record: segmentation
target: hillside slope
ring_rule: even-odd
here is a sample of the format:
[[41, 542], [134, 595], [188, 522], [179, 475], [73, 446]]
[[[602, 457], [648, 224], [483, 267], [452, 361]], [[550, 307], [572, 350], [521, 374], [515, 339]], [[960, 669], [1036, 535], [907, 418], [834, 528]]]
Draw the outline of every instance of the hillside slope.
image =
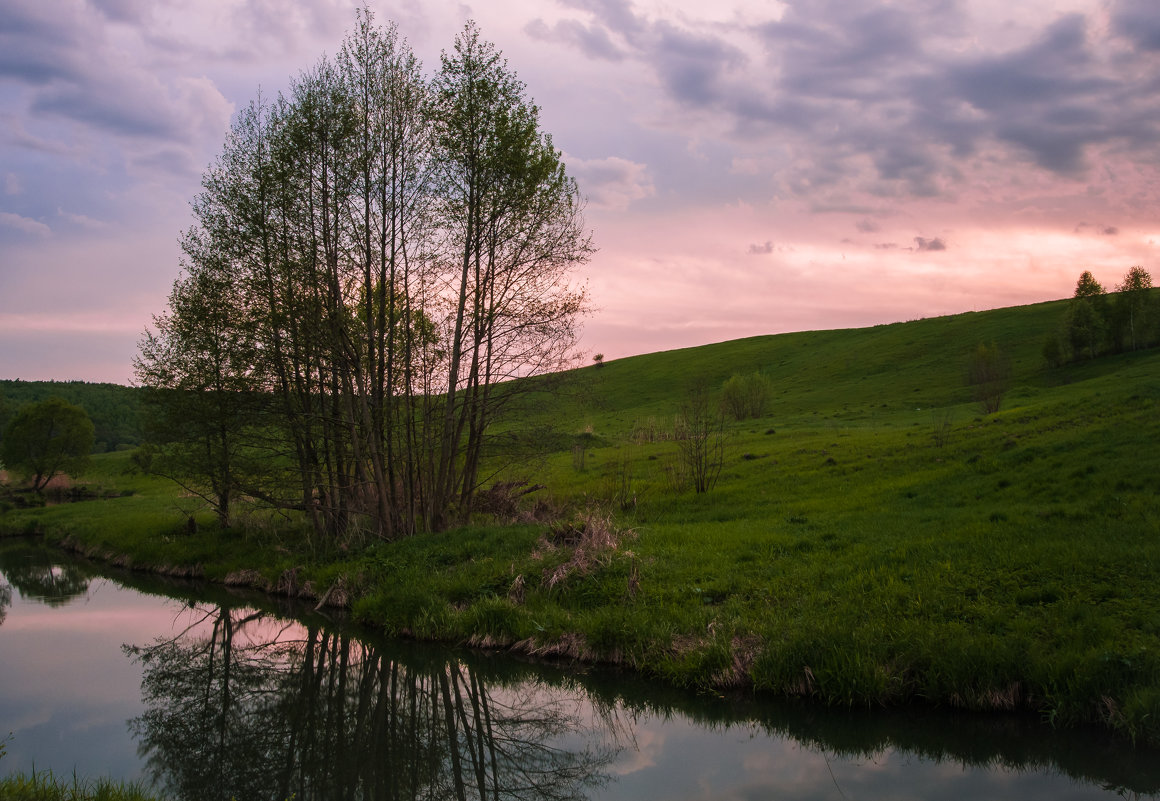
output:
[[[286, 519], [247, 514], [239, 531], [217, 531], [206, 514], [196, 535], [185, 534], [194, 504], [144, 478], [123, 476], [129, 456], [115, 453], [94, 461], [94, 480], [133, 487], [132, 497], [5, 513], [0, 531], [38, 531], [95, 552], [122, 554], [135, 566], [184, 570], [265, 587], [346, 599], [357, 617], [390, 632], [621, 664], [680, 686], [714, 688], [737, 686], [858, 706], [920, 702], [975, 709], [1030, 709], [1057, 723], [1094, 721], [1138, 739], [1160, 745], [1160, 349], [1124, 353], [1048, 370], [1040, 354], [1044, 336], [1060, 324], [1065, 301], [861, 329], [776, 335], [617, 360], [544, 381], [506, 426], [521, 436], [518, 450], [497, 447], [489, 460], [491, 488], [471, 526], [389, 542], [350, 543], [340, 549], [302, 538]], [[713, 402], [731, 375], [767, 375], [775, 393], [763, 417], [723, 424], [717, 481], [707, 493], [691, 491], [675, 417], [691, 386], [704, 386]], [[979, 343], [993, 343], [1011, 359], [1011, 387], [998, 414], [983, 415], [964, 381], [968, 355]]]

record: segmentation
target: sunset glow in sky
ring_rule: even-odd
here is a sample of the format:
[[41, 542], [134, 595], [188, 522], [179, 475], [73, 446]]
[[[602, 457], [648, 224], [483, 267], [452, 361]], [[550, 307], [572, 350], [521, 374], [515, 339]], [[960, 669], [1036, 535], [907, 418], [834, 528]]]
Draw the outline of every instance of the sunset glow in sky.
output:
[[[369, 5], [381, 25], [393, 20], [430, 75], [466, 19], [474, 19], [525, 84], [588, 202], [587, 221], [599, 252], [583, 270], [595, 309], [585, 324], [582, 345], [607, 358], [789, 330], [860, 326], [1066, 297], [1085, 268], [1110, 288], [1136, 263], [1156, 274], [1160, 231], [1160, 13], [1152, 0], [906, 0], [854, 3], [843, 0], [737, 0], [707, 12], [705, 2], [602, 0], [373, 0]], [[348, 0], [201, 0], [6, 0], [0, 15], [0, 378], [130, 381], [135, 345], [179, 274], [178, 234], [192, 222], [187, 205], [198, 190], [201, 172], [219, 152], [233, 114], [257, 95], [287, 89], [292, 76], [337, 50], [361, 3]]]

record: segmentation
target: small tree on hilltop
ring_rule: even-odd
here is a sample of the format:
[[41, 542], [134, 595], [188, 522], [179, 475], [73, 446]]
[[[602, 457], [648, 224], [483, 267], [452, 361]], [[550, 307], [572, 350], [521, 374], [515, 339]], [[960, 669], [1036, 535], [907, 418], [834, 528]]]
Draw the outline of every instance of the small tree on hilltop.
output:
[[1104, 288], [1094, 277], [1090, 271], [1084, 271], [1078, 280], [1065, 324], [1065, 330], [1075, 358], [1086, 351], [1089, 358], [1094, 358], [1099, 352], [1108, 330], [1108, 314], [1106, 294]]
[[1129, 347], [1133, 350], [1143, 346], [1146, 342], [1150, 308], [1150, 291], [1152, 287], [1152, 279], [1148, 272], [1138, 265], [1128, 270], [1122, 283], [1116, 287], [1117, 295], [1115, 301], [1116, 318], [1127, 337]]
[[63, 473], [75, 476], [85, 467], [94, 443], [94, 427], [86, 411], [55, 396], [44, 401], [27, 405], [17, 412], [5, 428], [1, 459], [11, 469], [18, 470], [30, 478], [33, 490], [39, 492], [58, 474]]
[[1104, 297], [1106, 293], [1105, 289], [1094, 277], [1090, 271], [1085, 270], [1078, 279], [1075, 291], [1073, 297], [1078, 299], [1082, 298], [1090, 300], [1094, 302]]
[[968, 362], [967, 379], [972, 388], [975, 400], [979, 402], [984, 413], [993, 414], [1000, 409], [1003, 396], [1008, 388], [1010, 373], [1010, 364], [1004, 353], [993, 342], [990, 346], [981, 342], [978, 347], [972, 352]]

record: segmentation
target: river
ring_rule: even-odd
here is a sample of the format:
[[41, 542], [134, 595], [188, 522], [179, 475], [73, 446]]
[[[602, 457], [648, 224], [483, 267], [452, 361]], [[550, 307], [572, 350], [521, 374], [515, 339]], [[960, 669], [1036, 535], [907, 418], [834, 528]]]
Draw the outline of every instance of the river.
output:
[[394, 640], [291, 603], [217, 587], [104, 569], [25, 541], [0, 541], [0, 740], [5, 741], [0, 773], [50, 769], [59, 775], [139, 780], [174, 801], [491, 798], [499, 800], [612, 799], [1072, 799], [1160, 797], [1160, 754], [1132, 747], [1099, 730], [1058, 731], [1024, 715], [963, 715], [943, 711], [829, 710], [809, 704], [680, 692], [610, 669], [532, 663], [507, 656]]

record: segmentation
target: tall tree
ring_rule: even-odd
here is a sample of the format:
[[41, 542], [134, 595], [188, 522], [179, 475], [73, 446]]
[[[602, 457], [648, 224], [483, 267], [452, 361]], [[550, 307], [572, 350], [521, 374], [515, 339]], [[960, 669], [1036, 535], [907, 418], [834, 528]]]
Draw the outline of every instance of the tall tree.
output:
[[[188, 284], [224, 282], [228, 348], [244, 358], [226, 364], [241, 381], [234, 395], [262, 393], [273, 401], [233, 456], [265, 447], [285, 473], [246, 488], [246, 495], [306, 512], [319, 535], [347, 539], [369, 534], [388, 538], [444, 526], [469, 514], [487, 432], [513, 393], [500, 382], [559, 368], [573, 344], [585, 294], [569, 284], [570, 271], [590, 253], [577, 189], [538, 123], [538, 111], [495, 50], [470, 23], [433, 83], [424, 82], [415, 59], [392, 26], [379, 28], [365, 9], [335, 60], [322, 59], [271, 104], [260, 99], [239, 116], [193, 207], [198, 223], [187, 238]], [[199, 363], [207, 358], [214, 326], [178, 293], [158, 325], [160, 338], [195, 343]], [[145, 340], [144, 361], [159, 366], [167, 349]], [[145, 384], [165, 388], [176, 383], [161, 373], [143, 377]]]
[[1102, 298], [1105, 294], [1105, 289], [1094, 277], [1090, 271], [1085, 270], [1078, 279], [1073, 297], [1077, 299], [1084, 299], [1095, 301]]
[[247, 430], [253, 427], [260, 396], [252, 384], [252, 368], [255, 355], [245, 322], [245, 305], [231, 263], [206, 239], [202, 230], [192, 229], [182, 241], [190, 272], [171, 289], [168, 312], [154, 317], [154, 331], [146, 331], [134, 363], [137, 381], [145, 388], [146, 428], [152, 442], [161, 448], [149, 464], [152, 472], [168, 477], [209, 504], [223, 529], [231, 525], [233, 504], [245, 481]]
[[1125, 331], [1130, 348], [1134, 350], [1146, 344], [1152, 309], [1151, 297], [1152, 281], [1150, 274], [1140, 266], [1134, 266], [1128, 270], [1122, 282], [1116, 288], [1115, 306], [1117, 321]]
[[1090, 359], [1095, 357], [1101, 349], [1108, 327], [1108, 319], [1105, 289], [1094, 277], [1090, 271], [1084, 271], [1078, 280], [1072, 301], [1069, 306], [1068, 315], [1065, 326], [1071, 346], [1076, 358], [1086, 350]]
[[356, 311], [351, 320], [351, 369], [354, 389], [352, 423], [360, 434], [381, 530], [391, 534], [412, 532], [424, 485], [419, 474], [418, 435], [413, 393], [425, 394], [429, 388], [423, 346], [431, 342], [431, 328], [423, 310], [425, 283], [429, 278], [426, 259], [431, 237], [431, 128], [426, 113], [428, 92], [415, 57], [398, 38], [396, 27], [376, 28], [369, 10], [359, 12], [358, 25], [339, 53], [339, 64], [356, 117], [357, 132], [351, 152], [355, 169], [350, 213], [354, 223], [354, 284], [357, 288]]
[[499, 382], [558, 368], [575, 341], [577, 317], [584, 307], [585, 294], [568, 283], [569, 270], [588, 259], [592, 245], [583, 230], [580, 198], [575, 182], [569, 179], [550, 138], [539, 131], [538, 108], [525, 97], [525, 89], [492, 44], [481, 39], [478, 28], [470, 21], [456, 39], [453, 54], [442, 55], [442, 68], [434, 82], [434, 120], [441, 181], [440, 218], [447, 248], [447, 263], [456, 265], [446, 278], [449, 298], [443, 329], [448, 357], [443, 416], [428, 525], [440, 526], [455, 503], [461, 517], [470, 513], [486, 430], [511, 394], [495, 390]]

